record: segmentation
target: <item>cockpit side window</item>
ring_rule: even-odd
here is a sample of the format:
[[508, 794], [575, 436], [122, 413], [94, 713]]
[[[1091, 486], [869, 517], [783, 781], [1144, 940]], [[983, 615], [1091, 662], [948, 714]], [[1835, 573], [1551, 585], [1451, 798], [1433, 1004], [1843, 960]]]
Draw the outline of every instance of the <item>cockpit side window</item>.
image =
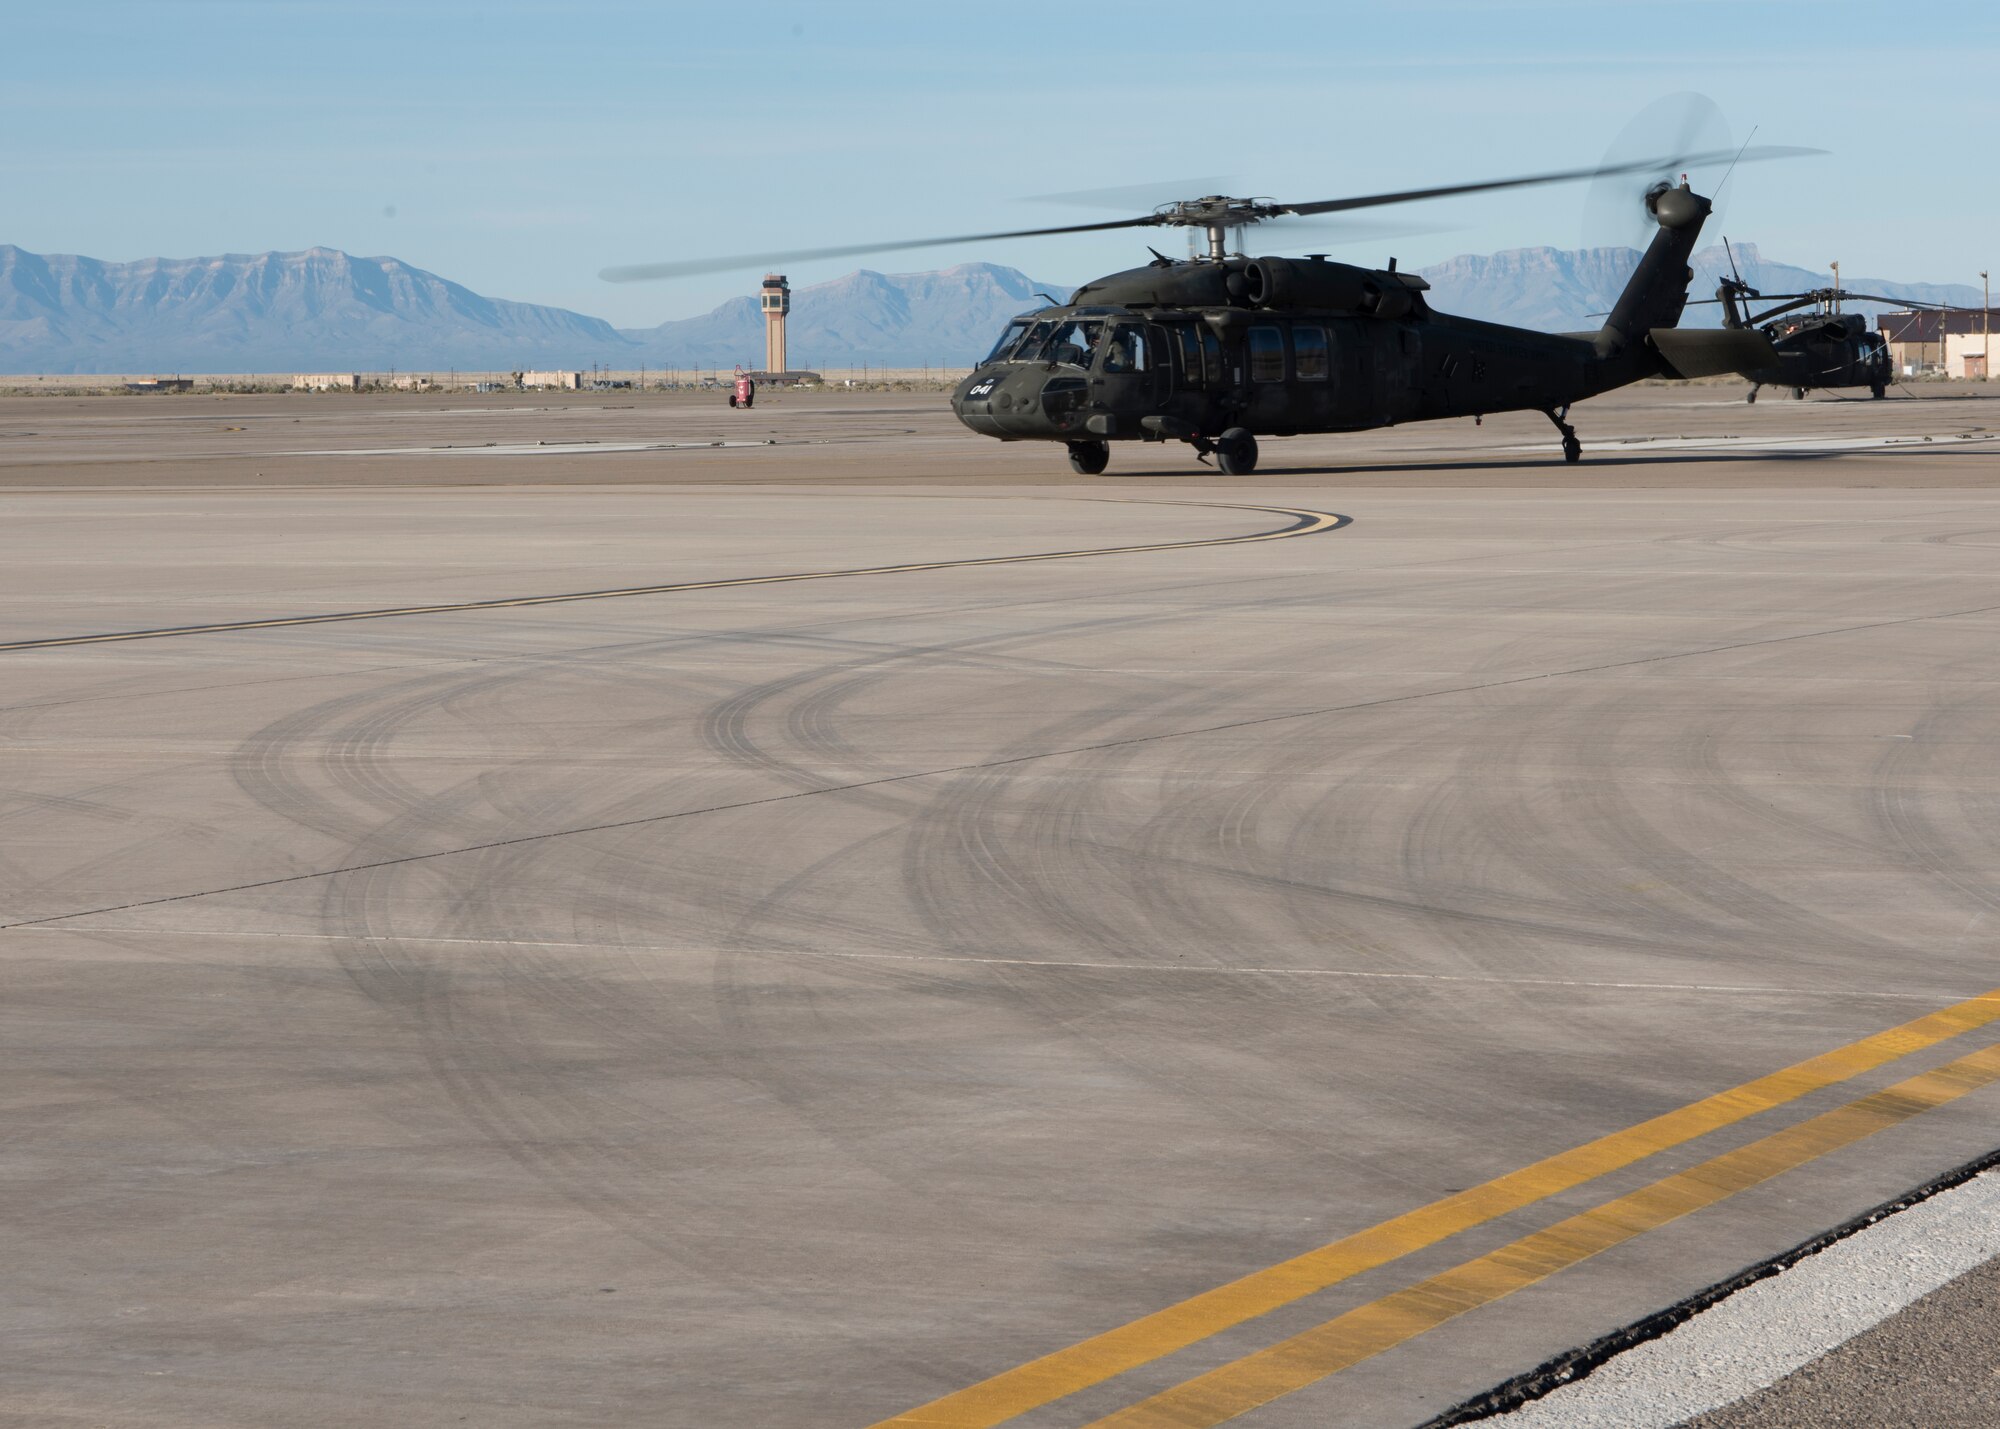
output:
[[1136, 324], [1121, 324], [1114, 328], [1107, 343], [1103, 369], [1108, 374], [1142, 373], [1151, 370], [1155, 361], [1164, 359], [1164, 354], [1153, 354], [1145, 330]]
[[1004, 360], [1007, 355], [1020, 341], [1031, 325], [1030, 319], [1016, 319], [1008, 325], [981, 364]]

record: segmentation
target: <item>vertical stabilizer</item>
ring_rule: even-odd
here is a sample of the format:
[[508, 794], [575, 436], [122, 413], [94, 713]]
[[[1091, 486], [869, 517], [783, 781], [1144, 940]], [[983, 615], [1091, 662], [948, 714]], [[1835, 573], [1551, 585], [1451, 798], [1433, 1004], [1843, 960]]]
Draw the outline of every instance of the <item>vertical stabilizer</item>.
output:
[[1687, 301], [1687, 287], [1691, 277], [1689, 260], [1711, 206], [1709, 200], [1692, 192], [1684, 180], [1679, 187], [1659, 187], [1647, 195], [1647, 207], [1660, 227], [1595, 340], [1600, 357], [1609, 357], [1643, 345], [1650, 329], [1676, 327]]

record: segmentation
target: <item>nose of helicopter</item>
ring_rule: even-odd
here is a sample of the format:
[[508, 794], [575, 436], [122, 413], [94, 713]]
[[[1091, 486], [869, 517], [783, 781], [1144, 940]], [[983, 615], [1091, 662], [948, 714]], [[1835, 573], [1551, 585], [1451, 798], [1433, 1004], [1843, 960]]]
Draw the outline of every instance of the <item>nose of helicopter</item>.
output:
[[1002, 365], [976, 370], [953, 391], [952, 406], [960, 421], [976, 432], [1005, 439], [1060, 437], [1081, 429], [1088, 388], [1084, 378], [1074, 373], [1051, 373], [1046, 367]]

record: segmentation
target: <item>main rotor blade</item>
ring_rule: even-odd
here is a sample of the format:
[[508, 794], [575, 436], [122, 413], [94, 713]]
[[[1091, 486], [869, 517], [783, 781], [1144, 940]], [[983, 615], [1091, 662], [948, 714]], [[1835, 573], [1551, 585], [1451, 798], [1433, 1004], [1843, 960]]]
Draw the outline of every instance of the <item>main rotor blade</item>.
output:
[[1226, 176], [1201, 176], [1169, 181], [1029, 196], [1027, 201], [1111, 207], [1126, 211], [1139, 207], [1150, 208], [1192, 195], [1221, 193], [1234, 187], [1234, 180]]
[[1763, 146], [1742, 151], [1722, 150], [1664, 156], [1613, 165], [1560, 171], [1504, 179], [1296, 204], [1278, 204], [1280, 211], [1300, 215], [1339, 212], [1481, 192], [1574, 182], [1618, 175], [1659, 171], [1738, 160], [1742, 162], [1821, 155], [1828, 151], [1794, 146]]
[[787, 250], [704, 259], [611, 267], [600, 271], [600, 279], [622, 283], [698, 275], [741, 269], [907, 250], [944, 245], [1154, 226], [1160, 221], [1154, 214], [1141, 217], [1052, 227], [807, 249]]
[[[606, 268], [598, 276], [609, 282], [635, 282], [940, 246], [1021, 238], [1161, 226], [1168, 220], [1157, 214], [1090, 223], [762, 253]], [[1488, 181], [1306, 203], [1260, 206], [1262, 216], [1306, 216], [1355, 210], [1464, 194], [1570, 182], [1618, 174], [1653, 171], [1734, 160], [1739, 162], [1823, 154], [1825, 150], [1767, 145], [1742, 151], [1722, 150]]]
[[[1943, 312], [1978, 312], [1973, 308], [1962, 308], [1954, 305], [1865, 293], [1841, 288], [1838, 293], [1841, 300], [1868, 303], [1895, 304], [1909, 309], [1933, 310]], [[1762, 294], [1754, 297], [1739, 296], [1736, 300], [1740, 307], [1754, 308], [1773, 302], [1809, 300], [1831, 295], [1831, 288], [1804, 293], [1782, 293]], [[1716, 305], [1725, 301], [1718, 298], [1705, 299], [1690, 299], [1687, 305]]]

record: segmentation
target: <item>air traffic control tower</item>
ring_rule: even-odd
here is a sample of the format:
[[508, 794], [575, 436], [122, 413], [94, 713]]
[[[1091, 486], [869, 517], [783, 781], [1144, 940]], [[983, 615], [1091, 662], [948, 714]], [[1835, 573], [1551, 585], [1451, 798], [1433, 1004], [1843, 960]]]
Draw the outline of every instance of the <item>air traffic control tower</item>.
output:
[[767, 274], [762, 281], [761, 305], [766, 324], [767, 347], [765, 373], [776, 375], [787, 373], [786, 321], [790, 308], [790, 290], [786, 277], [781, 274]]

